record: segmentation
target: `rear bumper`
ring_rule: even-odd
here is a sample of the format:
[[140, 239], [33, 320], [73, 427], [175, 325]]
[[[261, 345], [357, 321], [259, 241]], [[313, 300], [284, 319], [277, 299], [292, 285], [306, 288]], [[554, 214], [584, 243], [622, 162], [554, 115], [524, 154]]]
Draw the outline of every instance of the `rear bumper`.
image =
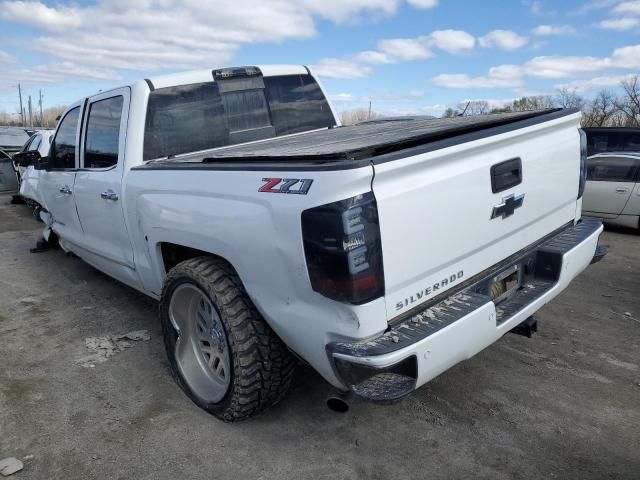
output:
[[[490, 345], [532, 315], [561, 292], [572, 280], [594, 260], [598, 239], [603, 228], [599, 219], [583, 218], [578, 224], [570, 226], [550, 238], [517, 254], [473, 279], [464, 289], [434, 304], [410, 312], [398, 321], [393, 322], [385, 333], [366, 341], [350, 342], [335, 342], [328, 345], [327, 350], [337, 375], [346, 388], [365, 398], [376, 401], [393, 401], [399, 399], [461, 361], [469, 358]], [[530, 270], [521, 288], [496, 306], [487, 292], [488, 280], [515, 265], [521, 267], [523, 271]]]

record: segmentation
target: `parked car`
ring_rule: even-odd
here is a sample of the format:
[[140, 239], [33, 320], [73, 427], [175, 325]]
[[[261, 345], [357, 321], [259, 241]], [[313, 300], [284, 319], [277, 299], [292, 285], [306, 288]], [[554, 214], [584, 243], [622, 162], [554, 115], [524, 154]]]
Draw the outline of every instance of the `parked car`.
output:
[[1, 149], [0, 150], [0, 192], [16, 192], [18, 185], [16, 175], [12, 166], [12, 160], [10, 154]]
[[31, 134], [27, 129], [20, 127], [0, 127], [0, 149], [11, 156], [21, 150], [26, 141], [30, 138]]
[[17, 176], [19, 184], [19, 192], [21, 197], [34, 208], [38, 209], [41, 203], [38, 197], [37, 183], [39, 176], [39, 170], [34, 169], [33, 160], [33, 153], [36, 151], [39, 157], [47, 157], [54, 132], [54, 130], [38, 130], [32, 136], [24, 145], [20, 152], [14, 155], [13, 159], [13, 163]]
[[589, 157], [587, 161], [587, 182], [582, 207], [583, 214], [601, 218], [605, 223], [640, 229], [640, 152], [600, 153]]
[[35, 164], [40, 171], [38, 190], [44, 206], [45, 238], [58, 237], [60, 246], [111, 276], [159, 301], [159, 312], [169, 364], [178, 384], [198, 406], [226, 421], [242, 420], [280, 401], [289, 387], [297, 358], [307, 362], [337, 389], [374, 401], [396, 401], [459, 362], [474, 355], [517, 326], [535, 329], [530, 316], [560, 293], [595, 258], [602, 223], [580, 217], [579, 201], [583, 194], [586, 148], [579, 135], [580, 113], [576, 110], [552, 110], [442, 119], [384, 122], [342, 127], [315, 76], [304, 66], [261, 66], [218, 69], [155, 77], [78, 100], [65, 112], [57, 128], [48, 158]]
[[593, 128], [585, 128], [584, 130], [587, 136], [587, 154], [590, 156], [600, 153], [621, 152], [640, 152], [640, 128], [602, 127], [595, 127]]

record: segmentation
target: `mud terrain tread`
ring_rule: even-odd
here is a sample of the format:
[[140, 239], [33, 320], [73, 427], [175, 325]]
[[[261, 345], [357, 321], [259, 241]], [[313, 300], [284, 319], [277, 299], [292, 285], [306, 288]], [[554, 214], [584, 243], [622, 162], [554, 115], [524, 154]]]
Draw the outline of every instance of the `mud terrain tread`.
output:
[[[225, 261], [216, 257], [203, 256], [181, 262], [168, 273], [164, 283], [159, 312], [165, 335], [165, 344], [176, 381], [195, 403], [224, 421], [232, 422], [246, 419], [274, 405], [282, 399], [290, 386], [295, 368], [295, 360], [284, 344], [263, 319], [249, 298], [235, 270]], [[198, 284], [210, 297], [219, 312], [225, 328], [232, 357], [232, 382], [226, 395], [219, 404], [204, 404], [193, 396], [180, 375], [173, 359], [173, 350], [175, 343], [165, 329], [173, 330], [168, 319], [168, 305], [172, 286], [186, 278]]]

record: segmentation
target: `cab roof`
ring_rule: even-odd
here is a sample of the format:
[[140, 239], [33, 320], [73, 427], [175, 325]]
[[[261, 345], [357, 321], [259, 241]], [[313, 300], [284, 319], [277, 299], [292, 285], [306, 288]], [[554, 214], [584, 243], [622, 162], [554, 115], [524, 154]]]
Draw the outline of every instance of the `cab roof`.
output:
[[[223, 67], [216, 67], [214, 68], [181, 72], [151, 77], [144, 80], [154, 88], [163, 88], [196, 83], [208, 82], [213, 80], [213, 71]], [[305, 74], [309, 73], [308, 68], [302, 65], [256, 65], [249, 68], [256, 68], [260, 70], [263, 76], [296, 75]], [[243, 66], [244, 67], [228, 67], [231, 68], [248, 68]]]

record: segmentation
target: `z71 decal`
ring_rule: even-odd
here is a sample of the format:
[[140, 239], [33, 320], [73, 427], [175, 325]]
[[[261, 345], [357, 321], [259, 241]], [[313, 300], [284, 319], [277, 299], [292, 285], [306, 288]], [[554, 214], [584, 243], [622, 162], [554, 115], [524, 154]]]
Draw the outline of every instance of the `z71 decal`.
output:
[[262, 181], [266, 183], [258, 189], [259, 192], [292, 194], [299, 194], [306, 195], [308, 192], [313, 182], [313, 179], [300, 179], [278, 178], [263, 178]]

